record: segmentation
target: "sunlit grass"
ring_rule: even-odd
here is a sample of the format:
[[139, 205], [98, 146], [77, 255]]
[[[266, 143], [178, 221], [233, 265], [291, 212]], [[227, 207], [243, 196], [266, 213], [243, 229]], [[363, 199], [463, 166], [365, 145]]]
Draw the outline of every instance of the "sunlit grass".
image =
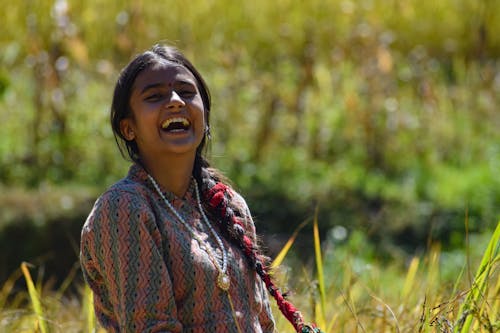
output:
[[[500, 286], [499, 275], [499, 263], [500, 223], [492, 235], [482, 257], [467, 258], [473, 265], [466, 270], [475, 270], [477, 264], [477, 272], [470, 282], [462, 272], [468, 263], [464, 262], [462, 268], [457, 268], [456, 280], [447, 280], [442, 276], [443, 256], [439, 246], [434, 246], [427, 254], [410, 258], [405, 266], [400, 263], [382, 264], [375, 260], [359, 265], [363, 253], [342, 253], [342, 244], [325, 252], [325, 243], [319, 244], [319, 236], [314, 226], [318, 222], [313, 218], [313, 238], [317, 249], [315, 265], [289, 267], [287, 277], [280, 273], [280, 269], [285, 268], [300, 227], [292, 236], [278, 258], [282, 264], [276, 268], [276, 276], [280, 285], [290, 285], [292, 290], [290, 299], [302, 311], [306, 321], [317, 322], [325, 332], [420, 332], [442, 332], [453, 333], [480, 332], [494, 332], [500, 328], [500, 319], [498, 315]], [[26, 290], [20, 290], [13, 294], [13, 284], [21, 277], [18, 270], [2, 287], [0, 297], [0, 332], [104, 332], [97, 324], [93, 308], [92, 293], [87, 286], [78, 286], [79, 294], [66, 297], [64, 291], [74, 279], [74, 273], [70, 272], [66, 282], [56, 291], [45, 290], [39, 283], [33, 281], [28, 264], [23, 263], [20, 270], [26, 283]], [[294, 329], [280, 314], [276, 306], [272, 304], [279, 332], [290, 332]], [[341, 261], [323, 260], [323, 256], [335, 256], [337, 251]], [[339, 266], [329, 267], [333, 262], [337, 262]], [[321, 274], [325, 274], [321, 283]]]
[[28, 267], [28, 263], [21, 263], [21, 269], [25, 278], [33, 310], [36, 315], [37, 319], [34, 323], [34, 331], [40, 330], [41, 333], [48, 333], [48, 328], [46, 320], [43, 309], [41, 303], [39, 292], [36, 288], [31, 277]]
[[[325, 303], [321, 301], [320, 283], [322, 271], [322, 261], [317, 259], [316, 269], [313, 273], [309, 268], [302, 268], [302, 276], [296, 277], [297, 272], [291, 274], [294, 278], [293, 284], [298, 286], [291, 298], [303, 309], [306, 319], [315, 320], [327, 332], [461, 332], [495, 332], [500, 326], [498, 315], [499, 302], [499, 246], [500, 224], [493, 234], [482, 258], [474, 258], [474, 261], [480, 261], [478, 271], [473, 280], [469, 282], [457, 267], [456, 280], [445, 280], [441, 275], [441, 268], [447, 263], [442, 261], [442, 253], [439, 246], [433, 246], [426, 255], [412, 257], [404, 270], [397, 264], [384, 265], [373, 262], [367, 270], [358, 273], [352, 268], [358, 254], [353, 253], [338, 267], [332, 268], [337, 276], [324, 276]], [[281, 318], [277, 318], [279, 332], [289, 332], [291, 326]], [[301, 271], [294, 267], [291, 271]], [[312, 236], [317, 240], [317, 233]], [[288, 242], [287, 251], [291, 250]], [[336, 255], [334, 250], [330, 255]]]
[[500, 224], [492, 237], [481, 261], [470, 290], [467, 295], [465, 300], [461, 305], [458, 313], [454, 332], [461, 332], [459, 333], [469, 332], [471, 328], [476, 331], [481, 327], [491, 328], [496, 324], [496, 320], [498, 316], [498, 312], [492, 312], [490, 317], [490, 310], [496, 310], [500, 301], [496, 292], [496, 298], [489, 300], [487, 296], [490, 283], [494, 284], [492, 290], [498, 292], [499, 279], [495, 282], [489, 280], [495, 272], [495, 265], [499, 264], [500, 258], [499, 250], [500, 242]]
[[319, 234], [318, 223], [318, 208], [316, 208], [313, 224], [314, 238], [314, 249], [316, 265], [319, 295], [320, 301], [315, 312], [316, 312], [316, 323], [322, 327], [326, 327], [325, 317], [326, 305], [326, 298], [324, 274], [323, 266], [323, 262], [321, 248], [321, 243]]

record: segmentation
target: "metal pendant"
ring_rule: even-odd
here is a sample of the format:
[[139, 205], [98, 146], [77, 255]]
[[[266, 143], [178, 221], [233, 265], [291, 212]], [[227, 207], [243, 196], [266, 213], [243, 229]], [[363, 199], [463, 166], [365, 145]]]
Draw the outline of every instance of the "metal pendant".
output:
[[220, 272], [217, 278], [217, 286], [221, 289], [227, 292], [230, 286], [230, 279], [228, 275], [224, 273]]

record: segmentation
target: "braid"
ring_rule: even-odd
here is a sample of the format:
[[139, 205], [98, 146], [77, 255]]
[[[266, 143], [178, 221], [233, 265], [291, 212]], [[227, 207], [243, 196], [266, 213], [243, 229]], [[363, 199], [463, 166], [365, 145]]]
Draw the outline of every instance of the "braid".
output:
[[245, 233], [245, 229], [243, 224], [230, 204], [231, 200], [231, 192], [229, 187], [220, 181], [216, 175], [212, 174], [204, 167], [201, 173], [202, 183], [202, 191], [205, 204], [209, 214], [219, 223], [225, 237], [237, 245], [243, 252], [249, 264], [257, 273], [265, 284], [269, 292], [275, 299], [279, 309], [283, 314], [292, 324], [297, 332], [301, 333], [316, 332], [322, 331], [314, 325], [305, 325], [302, 315], [292, 303], [287, 301], [279, 289], [272, 280], [269, 271], [269, 267], [265, 256], [261, 254], [251, 237]]

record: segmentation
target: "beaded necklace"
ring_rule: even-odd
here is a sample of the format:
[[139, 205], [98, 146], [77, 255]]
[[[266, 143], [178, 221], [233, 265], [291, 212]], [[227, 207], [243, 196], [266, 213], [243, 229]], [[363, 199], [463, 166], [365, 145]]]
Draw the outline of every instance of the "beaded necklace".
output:
[[[210, 247], [204, 245], [205, 242], [196, 234], [194, 230], [175, 209], [162, 192], [153, 177], [148, 174], [147, 176], [153, 185], [156, 191], [168, 207], [177, 218], [190, 232], [200, 245], [201, 248], [205, 250], [213, 262], [218, 271], [217, 286], [227, 294], [238, 333], [243, 333], [237, 319], [235, 309], [230, 295], [228, 291], [230, 286], [230, 278], [227, 272], [227, 252], [221, 239], [209, 221], [202, 207], [197, 182], [193, 178], [197, 203], [202, 219], [216, 240], [222, 252], [222, 266], [219, 262]], [[276, 298], [278, 306], [285, 316], [290, 320], [297, 332], [304, 333], [321, 333], [324, 332], [313, 324], [305, 324], [301, 314], [292, 304], [285, 300], [283, 296], [272, 282], [268, 273], [263, 271], [262, 265], [260, 262], [256, 264], [257, 271], [268, 288], [272, 296]], [[244, 245], [243, 249], [246, 255], [250, 255], [252, 251], [251, 244], [246, 236], [244, 236]], [[219, 183], [211, 190], [225, 190], [227, 187]], [[217, 206], [216, 202], [220, 202], [220, 198], [214, 201], [213, 198], [208, 201], [211, 206]], [[240, 225], [236, 222], [235, 225]]]
[[216, 283], [219, 288], [225, 291], [228, 291], [230, 286], [230, 278], [227, 272], [227, 252], [221, 239], [209, 221], [202, 207], [198, 187], [196, 180], [193, 179], [197, 203], [199, 211], [202, 217], [202, 220], [208, 228], [215, 239], [222, 253], [222, 265], [220, 264], [212, 250], [209, 246], [204, 246], [205, 242], [201, 239], [195, 231], [184, 219], [180, 214], [167, 199], [160, 189], [158, 184], [152, 176], [148, 174], [149, 179], [153, 185], [156, 191], [170, 210], [183, 225], [193, 236], [199, 243], [201, 248], [204, 249], [212, 260], [218, 272], [218, 275]]

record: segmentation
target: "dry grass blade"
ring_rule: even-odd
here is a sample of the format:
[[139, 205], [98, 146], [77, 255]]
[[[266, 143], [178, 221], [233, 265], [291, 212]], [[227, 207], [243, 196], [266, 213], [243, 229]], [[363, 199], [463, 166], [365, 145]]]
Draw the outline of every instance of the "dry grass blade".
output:
[[295, 241], [296, 238], [301, 229], [308, 223], [309, 223], [309, 220], [306, 220], [300, 224], [296, 229], [292, 235], [283, 247], [279, 253], [273, 261], [271, 265], [271, 269], [273, 269], [281, 265], [291, 247]]
[[378, 297], [376, 296], [371, 292], [369, 292], [370, 296], [385, 307], [387, 309], [394, 320], [395, 324], [395, 329], [397, 333], [400, 333], [399, 323], [396, 315], [392, 309], [388, 304]]
[[16, 269], [6, 281], [2, 287], [0, 291], [0, 310], [2, 310], [6, 304], [9, 296], [14, 287], [17, 280], [21, 275], [21, 271]]
[[75, 262], [75, 263], [67, 276], [64, 280], [61, 285], [58, 289], [55, 295], [56, 299], [60, 299], [73, 282], [74, 279], [80, 267], [80, 266], [79, 262]]
[[356, 323], [356, 332], [358, 331], [358, 327], [363, 333], [367, 333], [363, 325], [358, 316], [356, 308], [354, 303], [349, 296], [342, 292], [342, 296], [344, 303], [347, 307], [349, 311], [353, 316], [354, 319]]
[[38, 319], [35, 327], [39, 327], [41, 333], [47, 333], [49, 332], [47, 324], [44, 318], [42, 305], [40, 299], [38, 292], [36, 289], [30, 274], [27, 263], [23, 262], [21, 265], [21, 269], [25, 278], [33, 308]]
[[321, 327], [325, 327], [326, 296], [324, 277], [324, 273], [321, 249], [321, 244], [319, 235], [318, 224], [317, 215], [318, 217], [318, 207], [316, 207], [313, 225], [314, 237], [315, 259], [316, 259], [317, 275], [321, 304], [321, 308], [319, 312], [320, 318], [317, 318], [317, 322]]
[[93, 294], [91, 290], [88, 286], [89, 285], [85, 284], [84, 289], [83, 302], [82, 306], [85, 317], [85, 323], [87, 330], [87, 332], [96, 332], [97, 328], [96, 327], [96, 319], [94, 310], [93, 305]]
[[492, 313], [494, 317], [493, 320], [496, 321], [500, 321], [500, 279], [498, 279], [495, 287], [494, 287], [492, 295], [496, 295], [492, 305]]
[[401, 293], [402, 299], [406, 299], [408, 297], [414, 286], [415, 281], [415, 277], [419, 266], [420, 260], [418, 257], [414, 257], [411, 261], [406, 277], [404, 284], [404, 286]]

